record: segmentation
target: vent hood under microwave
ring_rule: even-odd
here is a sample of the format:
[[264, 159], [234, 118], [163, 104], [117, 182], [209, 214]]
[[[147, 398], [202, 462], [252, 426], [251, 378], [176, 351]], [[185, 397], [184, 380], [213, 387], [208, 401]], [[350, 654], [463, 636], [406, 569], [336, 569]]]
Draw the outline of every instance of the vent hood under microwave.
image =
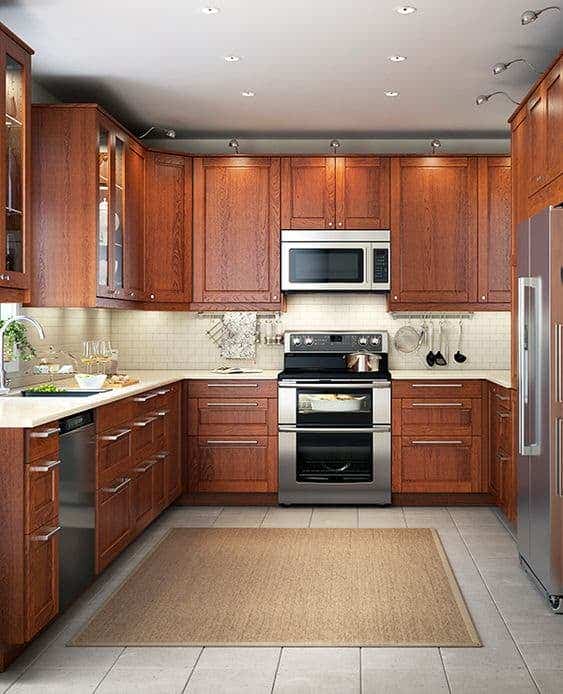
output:
[[390, 291], [390, 230], [352, 230], [344, 231], [308, 230], [282, 230], [281, 253], [281, 287], [283, 292], [306, 291], [369, 291], [373, 292]]

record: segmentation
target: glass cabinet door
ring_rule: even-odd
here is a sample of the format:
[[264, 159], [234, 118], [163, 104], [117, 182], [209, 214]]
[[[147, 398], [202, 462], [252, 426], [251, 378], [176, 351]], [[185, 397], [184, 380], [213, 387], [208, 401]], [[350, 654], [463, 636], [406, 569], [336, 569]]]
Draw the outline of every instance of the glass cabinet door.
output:
[[125, 142], [116, 135], [115, 142], [115, 170], [113, 194], [113, 236], [112, 240], [113, 252], [113, 289], [124, 289], [124, 268], [123, 264], [124, 258], [124, 232], [125, 192]]
[[110, 285], [109, 270], [109, 225], [110, 203], [110, 135], [108, 130], [100, 125], [98, 132], [98, 189], [97, 250], [97, 281], [99, 290], [109, 290]]

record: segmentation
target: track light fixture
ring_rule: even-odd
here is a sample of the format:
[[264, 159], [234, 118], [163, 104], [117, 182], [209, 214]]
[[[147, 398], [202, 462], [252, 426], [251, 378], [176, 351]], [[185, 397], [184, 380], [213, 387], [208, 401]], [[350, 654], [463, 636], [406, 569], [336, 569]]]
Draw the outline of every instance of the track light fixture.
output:
[[235, 154], [238, 155], [240, 146], [237, 138], [232, 138], [228, 143], [228, 147], [229, 147], [235, 150]]
[[528, 10], [524, 11], [521, 15], [521, 25], [525, 26], [532, 23], [536, 21], [543, 12], [550, 10], [560, 11], [560, 6], [549, 6], [541, 9], [532, 10]]
[[496, 91], [489, 94], [482, 94], [476, 97], [475, 101], [478, 106], [482, 105], [486, 103], [493, 97], [496, 95], [503, 95], [513, 103], [519, 106], [520, 102], [515, 100], [508, 94], [504, 91]]
[[337, 139], [332, 139], [330, 142], [329, 146], [332, 148], [334, 154], [336, 154], [338, 149], [341, 145], [340, 141]]
[[432, 149], [432, 152], [433, 156], [436, 152], [436, 148], [437, 149], [441, 148], [442, 144], [440, 140], [437, 138], [435, 138], [431, 140], [430, 145]]
[[505, 62], [498, 62], [493, 65], [491, 69], [494, 76], [497, 76], [505, 71], [512, 65], [516, 63], [522, 62], [526, 64], [531, 70], [539, 74], [539, 72], [530, 62], [523, 58], [518, 58]]
[[164, 136], [172, 139], [176, 138], [176, 132], [174, 129], [170, 129], [157, 126], [152, 126], [142, 134], [138, 136], [140, 140], [144, 138], [152, 132], [159, 133]]

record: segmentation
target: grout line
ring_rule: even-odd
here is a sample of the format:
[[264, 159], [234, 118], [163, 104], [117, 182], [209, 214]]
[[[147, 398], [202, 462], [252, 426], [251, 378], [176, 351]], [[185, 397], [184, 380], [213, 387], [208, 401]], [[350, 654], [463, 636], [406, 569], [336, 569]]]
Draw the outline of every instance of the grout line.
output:
[[362, 694], [363, 690], [363, 686], [362, 667], [362, 649], [361, 647], [357, 650], [359, 650], [359, 694]]
[[185, 692], [194, 673], [201, 657], [205, 648], [206, 647], [202, 647], [191, 670], [184, 686], [182, 689], [182, 694]]
[[449, 694], [451, 694], [451, 687], [448, 675], [443, 658], [442, 652], [442, 648], [438, 647], [438, 651], [442, 666], [446, 682]]
[[519, 654], [524, 665], [533, 683], [537, 690], [541, 694], [541, 690], [533, 675], [532, 671], [529, 667], [526, 661], [518, 643], [505, 619], [503, 614], [493, 595], [476, 559], [470, 549], [455, 519], [448, 508], [447, 510], [460, 535], [462, 541], [481, 579], [490, 598], [514, 645]]
[[284, 649], [282, 646], [279, 650], [279, 654], [275, 670], [271, 688], [270, 690], [270, 694], [273, 694], [280, 665], [282, 656], [282, 653]]
[[409, 527], [407, 521], [404, 506], [401, 506], [401, 511], [404, 523], [404, 527], [407, 528]]
[[100, 686], [107, 677], [111, 671], [112, 671], [120, 657], [125, 652], [126, 648], [124, 647], [117, 656], [112, 664], [92, 691], [93, 694], [97, 691]]
[[215, 519], [214, 520], [212, 524], [213, 527], [215, 524], [221, 516], [222, 515], [224, 510], [225, 510], [225, 507], [221, 507], [221, 509], [219, 513]]

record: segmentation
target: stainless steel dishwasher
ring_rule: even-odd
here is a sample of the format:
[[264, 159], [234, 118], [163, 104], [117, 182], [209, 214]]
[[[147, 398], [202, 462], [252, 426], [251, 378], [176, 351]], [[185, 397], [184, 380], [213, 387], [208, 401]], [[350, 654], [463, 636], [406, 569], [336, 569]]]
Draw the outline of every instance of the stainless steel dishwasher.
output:
[[59, 537], [59, 598], [61, 611], [73, 602], [92, 582], [94, 578], [95, 544], [95, 467], [96, 457], [94, 411], [90, 410], [59, 420], [60, 434], [59, 442], [60, 450], [59, 497], [59, 523], [61, 530]]

